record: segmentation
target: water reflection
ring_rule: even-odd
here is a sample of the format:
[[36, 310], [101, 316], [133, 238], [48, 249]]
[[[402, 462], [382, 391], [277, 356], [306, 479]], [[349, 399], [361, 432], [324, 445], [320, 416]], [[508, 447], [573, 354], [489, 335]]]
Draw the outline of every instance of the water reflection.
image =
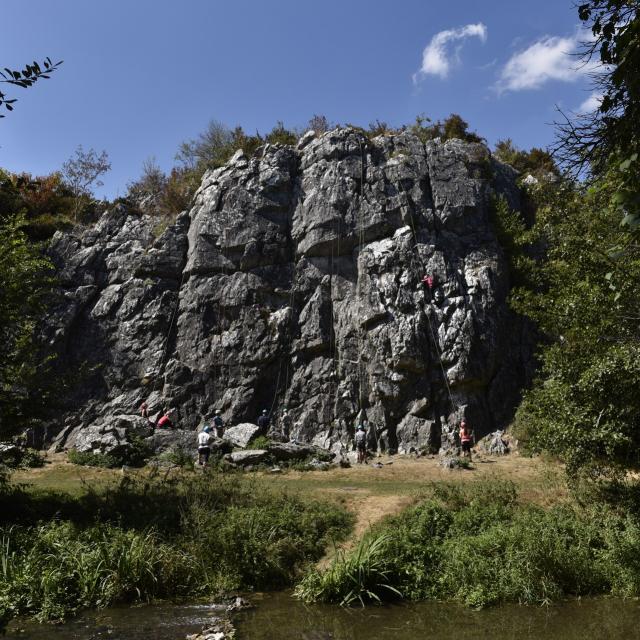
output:
[[[468, 640], [481, 638], [488, 640], [589, 640], [594, 639], [619, 640], [639, 637], [640, 605], [638, 601], [600, 598], [568, 602], [546, 608], [506, 606], [477, 611], [450, 604], [427, 603], [378, 607], [364, 609], [343, 609], [331, 606], [307, 606], [295, 600], [287, 593], [257, 594], [251, 598], [258, 606], [237, 616], [234, 620], [238, 628], [237, 640], [424, 640]], [[87, 613], [64, 625], [12, 624], [6, 637], [10, 639], [37, 640], [183, 640], [187, 634], [199, 631], [218, 610], [208, 605], [174, 605], [165, 604], [143, 607], [119, 608]]]
[[468, 640], [481, 638], [489, 640], [546, 640], [625, 639], [639, 637], [640, 602], [601, 598], [569, 602], [544, 608], [506, 606], [477, 611], [451, 604], [427, 603], [379, 607], [364, 609], [343, 609], [325, 606], [306, 606], [300, 603], [293, 604], [284, 594], [270, 594], [264, 596], [257, 609], [243, 613], [237, 620], [239, 640], [272, 640], [276, 638], [284, 640], [407, 640]]

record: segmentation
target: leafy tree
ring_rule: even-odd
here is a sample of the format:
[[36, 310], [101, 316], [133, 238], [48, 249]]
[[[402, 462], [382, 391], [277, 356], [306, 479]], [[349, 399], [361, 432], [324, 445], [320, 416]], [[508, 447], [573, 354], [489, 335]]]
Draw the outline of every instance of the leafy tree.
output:
[[[53, 64], [48, 56], [43, 63], [44, 70], [35, 60], [32, 64], [27, 64], [23, 70], [13, 70], [5, 67], [4, 72], [0, 71], [0, 84], [8, 84], [15, 87], [26, 88], [33, 86], [39, 80], [49, 78], [51, 73], [55, 71], [62, 63], [62, 61]], [[13, 105], [18, 100], [15, 98], [9, 98], [0, 90], [0, 108], [4, 106], [9, 112], [14, 109]], [[4, 114], [0, 114], [0, 118], [5, 117]]]
[[278, 121], [271, 131], [265, 136], [265, 142], [273, 144], [295, 145], [298, 139], [298, 133], [292, 130], [286, 129], [282, 121]]
[[606, 248], [619, 242], [622, 234], [615, 222], [618, 213], [608, 206], [612, 184], [587, 189], [567, 181], [543, 185], [534, 191], [539, 204], [535, 226], [529, 230], [513, 230], [524, 242], [514, 242], [512, 246], [523, 249], [526, 243], [536, 242], [545, 247], [545, 258], [538, 261], [528, 285], [513, 290], [511, 296], [514, 309], [535, 319], [546, 340], [540, 355], [542, 365], [539, 379], [527, 394], [516, 415], [516, 432], [533, 451], [549, 451], [565, 459], [571, 472], [592, 464], [600, 468], [636, 469], [640, 467], [640, 396], [637, 392], [637, 382], [640, 376], [640, 343], [638, 339], [640, 259], [629, 251], [617, 260], [612, 259]]
[[167, 185], [167, 177], [158, 164], [155, 157], [150, 157], [143, 162], [142, 173], [141, 177], [136, 181], [132, 182], [127, 185], [127, 197], [135, 203], [141, 210], [151, 213], [157, 213], [161, 206], [161, 201]]
[[559, 176], [560, 172], [555, 162], [551, 153], [542, 149], [534, 147], [527, 152], [519, 149], [515, 146], [510, 138], [498, 141], [495, 146], [494, 153], [497, 158], [515, 168], [520, 174], [530, 174], [537, 178], [545, 178], [550, 175]]
[[332, 125], [324, 115], [314, 114], [308, 123], [307, 128], [308, 129], [315, 131], [318, 136], [330, 130], [336, 126]]
[[458, 114], [452, 114], [443, 121], [437, 121], [433, 124], [431, 119], [424, 115], [417, 116], [414, 124], [409, 127], [409, 130], [416, 135], [424, 142], [438, 138], [442, 140], [459, 139], [469, 142], [484, 142], [483, 138], [473, 132], [468, 131], [468, 123], [461, 118]]
[[23, 230], [25, 222], [23, 213], [3, 212], [0, 216], [0, 294], [0, 438], [6, 437], [25, 425], [30, 418], [41, 413], [47, 403], [45, 363], [41, 358], [35, 336], [35, 329], [43, 311], [46, 299], [51, 289], [51, 263], [42, 253], [39, 247], [29, 241]]
[[475, 133], [468, 131], [468, 123], [462, 119], [462, 117], [457, 114], [451, 114], [443, 123], [443, 140], [456, 139], [461, 139], [470, 142], [483, 142], [483, 139]]
[[559, 139], [556, 152], [570, 167], [581, 169], [590, 167], [597, 172], [605, 170], [610, 156], [637, 150], [640, 135], [640, 24], [638, 0], [592, 0], [578, 6], [578, 16], [594, 37], [583, 45], [582, 60], [583, 65], [602, 65], [594, 71], [594, 88], [598, 90], [602, 97], [598, 108], [593, 112], [574, 119], [568, 119], [559, 127]]
[[182, 163], [184, 167], [192, 169], [203, 166], [210, 168], [221, 166], [230, 157], [229, 150], [233, 140], [233, 132], [224, 124], [216, 120], [211, 120], [206, 129], [195, 138], [181, 143], [175, 159]]
[[57, 172], [44, 176], [34, 177], [27, 173], [15, 174], [0, 169], [0, 210], [6, 214], [23, 214], [25, 221], [22, 229], [32, 241], [47, 240], [59, 229], [66, 229], [73, 223], [74, 196], [62, 180], [61, 175]]
[[74, 210], [74, 216], [76, 220], [82, 208], [93, 201], [93, 187], [101, 187], [104, 183], [99, 178], [111, 169], [107, 152], [103, 150], [99, 155], [92, 147], [86, 152], [80, 144], [75, 151], [75, 156], [63, 163], [62, 172], [64, 179], [76, 198]]
[[636, 0], [591, 0], [578, 6], [578, 16], [592, 32], [593, 38], [583, 45], [582, 60], [584, 64], [600, 64], [594, 73], [594, 87], [601, 97], [599, 106], [594, 112], [571, 118], [567, 117], [559, 124], [555, 153], [564, 166], [575, 174], [586, 173], [595, 179], [605, 175], [608, 183], [616, 183], [617, 187], [612, 193], [611, 203], [622, 217], [623, 223], [634, 236], [640, 235], [640, 186], [637, 179], [640, 167], [640, 2]]

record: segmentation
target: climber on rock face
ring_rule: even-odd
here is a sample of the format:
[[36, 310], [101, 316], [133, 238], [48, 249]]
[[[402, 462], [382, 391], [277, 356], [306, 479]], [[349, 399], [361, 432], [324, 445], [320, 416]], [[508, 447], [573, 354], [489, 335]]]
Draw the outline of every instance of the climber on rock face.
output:
[[149, 419], [148, 418], [148, 405], [146, 401], [143, 401], [141, 404], [139, 409], [141, 417]]
[[269, 427], [270, 423], [270, 419], [268, 415], [268, 412], [265, 408], [260, 415], [257, 420], [257, 424], [260, 429], [261, 435], [265, 435]]
[[156, 423], [156, 428], [170, 428], [168, 429], [174, 428], [173, 419], [174, 413], [174, 409], [168, 409], [160, 416]]
[[435, 280], [432, 275], [424, 275], [421, 281], [424, 286], [424, 292], [425, 298], [428, 302], [432, 302], [434, 290]]

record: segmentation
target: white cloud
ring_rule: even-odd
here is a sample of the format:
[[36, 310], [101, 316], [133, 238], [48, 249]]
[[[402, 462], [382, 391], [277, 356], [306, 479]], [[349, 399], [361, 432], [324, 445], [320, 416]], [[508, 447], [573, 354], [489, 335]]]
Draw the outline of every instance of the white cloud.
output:
[[588, 98], [583, 101], [577, 109], [577, 112], [581, 114], [588, 114], [596, 111], [599, 107], [603, 98], [603, 94], [599, 92], [592, 92]]
[[434, 36], [423, 51], [421, 68], [413, 76], [413, 80], [416, 84], [427, 75], [436, 75], [443, 79], [447, 77], [453, 64], [459, 61], [459, 52], [461, 45], [452, 50], [451, 43], [471, 37], [477, 37], [484, 43], [487, 37], [487, 27], [481, 23], [476, 24], [469, 24], [459, 28], [441, 31]]
[[516, 53], [508, 60], [502, 70], [496, 87], [499, 92], [537, 89], [547, 82], [553, 80], [568, 82], [573, 82], [582, 78], [586, 72], [593, 71], [593, 65], [585, 65], [574, 55], [578, 50], [580, 42], [584, 40], [584, 34], [580, 32], [571, 37], [546, 36], [535, 42], [527, 48]]

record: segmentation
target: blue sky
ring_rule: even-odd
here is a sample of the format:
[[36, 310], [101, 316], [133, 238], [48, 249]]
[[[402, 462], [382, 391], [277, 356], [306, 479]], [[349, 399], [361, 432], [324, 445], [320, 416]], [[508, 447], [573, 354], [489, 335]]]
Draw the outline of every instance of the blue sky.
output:
[[313, 114], [324, 114], [332, 122], [366, 125], [377, 119], [399, 126], [424, 113], [436, 120], [457, 111], [492, 145], [499, 139], [509, 137], [522, 149], [551, 143], [556, 106], [577, 111], [590, 96], [588, 78], [566, 54], [577, 47], [579, 23], [571, 0], [514, 0], [510, 2], [458, 0], [326, 0], [318, 3], [305, 0], [130, 0], [2, 1], [0, 28], [0, 67], [16, 67], [47, 56], [65, 62], [52, 77], [27, 90], [5, 90], [18, 98], [14, 111], [0, 121], [0, 167], [40, 175], [58, 169], [79, 144], [108, 152], [113, 166], [98, 194], [112, 197], [126, 193], [126, 183], [139, 176], [143, 161], [153, 155], [164, 170], [172, 167], [179, 142], [197, 135], [211, 119], [265, 133], [280, 119], [288, 126], [303, 127]]

